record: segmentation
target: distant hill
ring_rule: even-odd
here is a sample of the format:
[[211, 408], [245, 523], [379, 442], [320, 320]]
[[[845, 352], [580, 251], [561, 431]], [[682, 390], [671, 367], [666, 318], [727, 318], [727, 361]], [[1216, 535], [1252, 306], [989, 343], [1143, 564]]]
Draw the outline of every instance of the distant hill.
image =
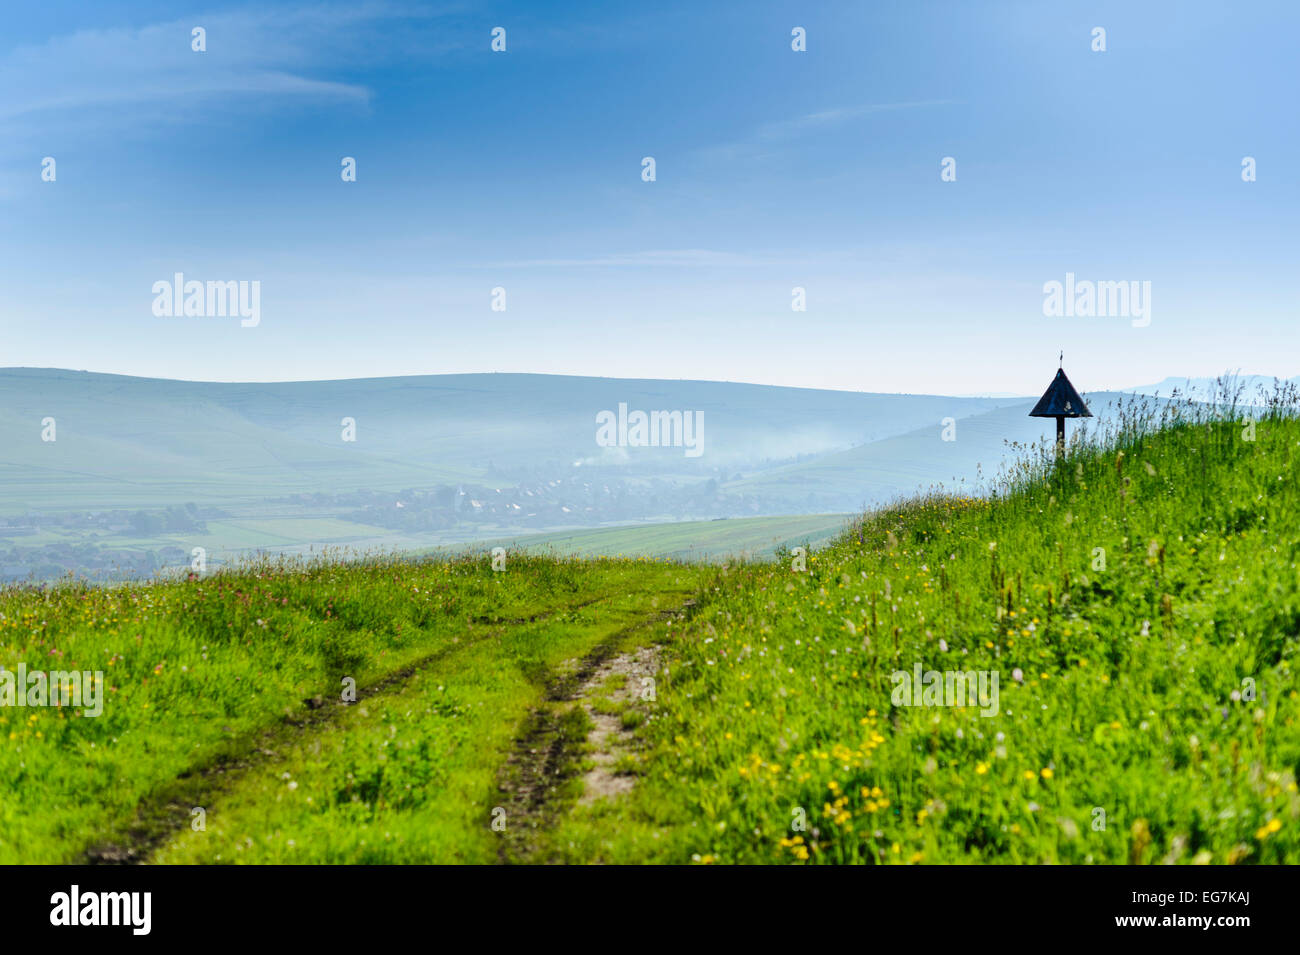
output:
[[[583, 553], [614, 545], [645, 553], [718, 556], [742, 550], [769, 551], [785, 531], [803, 533], [807, 522], [785, 528], [708, 526], [712, 520], [851, 513], [933, 485], [969, 489], [1016, 453], [1007, 441], [1028, 443], [1051, 434], [1051, 423], [1027, 417], [1031, 399], [858, 393], [732, 383], [508, 374], [447, 375], [317, 382], [224, 384], [150, 379], [52, 369], [0, 369], [0, 580], [43, 579], [71, 570], [99, 577], [132, 576], [187, 564], [196, 548], [218, 564], [249, 552], [419, 550], [509, 539], [562, 542]], [[683, 447], [602, 446], [596, 439], [599, 414], [679, 411], [703, 422], [701, 454], [691, 457]], [[678, 525], [668, 536], [631, 530], [651, 524]], [[1095, 396], [1093, 411], [1103, 418], [1112, 396]]]
[[[243, 502], [287, 494], [365, 489], [390, 490], [472, 481], [503, 487], [539, 474], [571, 473], [576, 466], [613, 468], [631, 477], [656, 475], [711, 476], [720, 470], [749, 470], [905, 433], [948, 416], [960, 418], [999, 406], [1000, 400], [838, 392], [715, 382], [635, 380], [511, 374], [449, 375], [298, 383], [230, 384], [172, 381], [59, 370], [0, 368], [0, 507], [45, 509]], [[596, 445], [596, 415], [624, 403], [632, 410], [703, 411], [705, 454], [688, 459], [680, 448], [603, 448]], [[42, 420], [54, 418], [56, 441], [42, 442]], [[355, 419], [356, 441], [342, 440], [343, 418]]]
[[[859, 511], [888, 500], [939, 485], [951, 492], [974, 493], [980, 478], [991, 479], [1027, 445], [1052, 439], [1054, 426], [1052, 420], [1028, 417], [1034, 400], [1019, 402], [967, 417], [955, 422], [952, 441], [944, 441], [942, 425], [937, 421], [924, 427], [847, 450], [828, 453], [809, 460], [760, 472], [742, 481], [727, 485], [727, 489], [800, 500], [811, 510]], [[1069, 434], [1079, 427], [1097, 428], [1110, 415], [1116, 402], [1125, 399], [1121, 393], [1100, 392], [1084, 395], [1095, 418], [1069, 423]]]

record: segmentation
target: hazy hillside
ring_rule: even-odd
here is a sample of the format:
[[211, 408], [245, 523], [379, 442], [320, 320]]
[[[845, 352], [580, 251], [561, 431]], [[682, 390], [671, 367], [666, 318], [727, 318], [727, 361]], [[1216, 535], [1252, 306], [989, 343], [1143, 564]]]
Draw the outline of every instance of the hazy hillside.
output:
[[[262, 384], [198, 383], [41, 369], [0, 369], [0, 438], [5, 448], [0, 506], [57, 507], [159, 506], [198, 500], [214, 503], [298, 492], [404, 488], [470, 480], [499, 485], [532, 474], [594, 465], [627, 466], [635, 473], [710, 474], [720, 467], [751, 467], [903, 433], [946, 416], [959, 417], [996, 407], [998, 400], [846, 393], [714, 382], [626, 380], [534, 375], [463, 375]], [[678, 448], [599, 448], [595, 441], [597, 414], [622, 403], [630, 410], [690, 410], [704, 413], [704, 455], [691, 460]], [[41, 441], [43, 419], [55, 418], [56, 442]], [[343, 418], [355, 419], [356, 441], [343, 441]]]
[[[1051, 423], [1027, 418], [1028, 399], [869, 394], [717, 382], [636, 380], [505, 374], [458, 375], [260, 384], [185, 382], [49, 369], [5, 369], [0, 378], [0, 579], [48, 578], [69, 570], [105, 577], [132, 576], [188, 564], [195, 553], [219, 563], [245, 551], [310, 552], [334, 546], [354, 551], [419, 550], [533, 535], [537, 542], [611, 526], [682, 523], [668, 541], [646, 536], [584, 539], [581, 550], [616, 540], [630, 552], [724, 555], [735, 549], [770, 551], [773, 542], [708, 525], [713, 519], [811, 515], [858, 510], [934, 484], [956, 485], [996, 471], [1009, 440], [1031, 441], [1051, 432]], [[598, 441], [598, 415], [620, 411], [679, 412], [700, 422], [698, 456], [685, 447], [607, 446]], [[955, 441], [942, 437], [950, 418]]]
[[[920, 428], [844, 451], [827, 453], [806, 461], [767, 470], [726, 486], [726, 490], [801, 501], [808, 510], [857, 510], [938, 484], [952, 491], [973, 491], [980, 477], [993, 478], [1016, 454], [1015, 445], [1028, 445], [1054, 438], [1053, 420], [1028, 417], [1034, 401], [1019, 401], [957, 421], [952, 430], [952, 440], [944, 440], [944, 427], [937, 421]], [[1124, 399], [1121, 393], [1100, 392], [1086, 396], [1094, 418], [1069, 423], [1067, 430], [1072, 436], [1078, 428], [1095, 428], [1113, 412], [1116, 403]]]

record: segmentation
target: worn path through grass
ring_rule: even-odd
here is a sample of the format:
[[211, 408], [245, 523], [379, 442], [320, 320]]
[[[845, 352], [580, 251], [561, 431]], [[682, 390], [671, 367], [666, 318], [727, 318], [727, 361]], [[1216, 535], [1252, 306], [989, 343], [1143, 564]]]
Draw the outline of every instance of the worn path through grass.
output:
[[[700, 571], [669, 564], [643, 564], [632, 588], [546, 616], [494, 628], [443, 651], [351, 705], [330, 706], [330, 717], [278, 731], [230, 771], [204, 773], [190, 799], [170, 799], [172, 825], [164, 838], [150, 843], [148, 861], [163, 863], [411, 863], [537, 861], [532, 833], [575, 795], [587, 722], [581, 710], [560, 711], [556, 705], [603, 660], [628, 645], [646, 640], [700, 588]], [[199, 832], [189, 826], [190, 802], [205, 809], [205, 828]]]
[[[201, 861], [276, 854], [274, 829], [295, 804], [310, 807], [309, 842], [291, 836], [294, 860], [369, 858], [375, 847], [364, 827], [426, 804], [419, 814], [435, 820], [411, 836], [449, 857], [495, 859], [495, 850], [445, 820], [465, 826], [485, 799], [529, 704], [542, 697], [552, 668], [561, 660], [580, 658], [609, 634], [705, 585], [705, 569], [643, 560], [573, 560], [514, 555], [499, 573], [487, 559], [466, 558], [442, 562], [393, 559], [345, 564], [268, 561], [204, 577], [103, 589], [80, 586], [0, 589], [0, 690], [18, 669], [61, 671], [50, 679], [63, 686], [70, 671], [91, 673], [100, 712], [87, 703], [0, 705], [0, 863]], [[325, 815], [319, 798], [299, 790], [300, 760], [321, 780], [334, 769]], [[237, 823], [230, 816], [258, 821], [240, 830], [239, 849], [222, 841]], [[341, 706], [342, 688], [351, 681], [357, 689], [356, 705]], [[427, 859], [429, 849], [411, 848], [409, 859]], [[254, 796], [274, 805], [253, 811]]]

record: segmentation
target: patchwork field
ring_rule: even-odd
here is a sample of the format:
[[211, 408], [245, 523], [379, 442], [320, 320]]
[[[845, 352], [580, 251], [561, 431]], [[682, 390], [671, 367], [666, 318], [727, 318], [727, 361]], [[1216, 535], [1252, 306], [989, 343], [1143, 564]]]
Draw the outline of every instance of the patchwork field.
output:
[[584, 557], [619, 556], [714, 562], [730, 559], [763, 560], [774, 558], [779, 550], [805, 545], [820, 546], [840, 535], [854, 517], [848, 514], [828, 514], [726, 519], [604, 528], [504, 538], [474, 544], [476, 549], [489, 550], [495, 546], [524, 549], [532, 552]]

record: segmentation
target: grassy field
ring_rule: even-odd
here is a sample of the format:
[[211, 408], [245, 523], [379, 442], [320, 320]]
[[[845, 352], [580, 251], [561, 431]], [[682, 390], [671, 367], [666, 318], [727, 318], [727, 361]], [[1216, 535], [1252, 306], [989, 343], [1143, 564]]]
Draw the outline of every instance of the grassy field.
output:
[[778, 551], [798, 546], [820, 546], [840, 535], [854, 517], [847, 514], [800, 515], [695, 521], [556, 532], [486, 541], [474, 546], [489, 549], [497, 545], [537, 552], [582, 557], [606, 555], [711, 562], [737, 558], [761, 560], [774, 558]]
[[[1102, 446], [1077, 449], [1064, 466], [1029, 465], [990, 500], [935, 497], [869, 516], [799, 573], [789, 564], [735, 572], [679, 638], [637, 768], [642, 780], [628, 798], [578, 810], [553, 835], [556, 853], [571, 861], [829, 862], [1290, 863], [1300, 862], [1300, 729], [1295, 660], [1300, 643], [1300, 496], [1297, 492], [1300, 434], [1292, 396], [1252, 427], [1187, 409], [1197, 423], [1181, 422], [1174, 406], [1156, 420], [1130, 408], [1121, 431]], [[993, 672], [1001, 676], [998, 713], [986, 717], [979, 706], [901, 705], [893, 672], [923, 670]]]
[[[0, 707], [0, 862], [71, 862], [90, 857], [149, 856], [182, 824], [189, 833], [192, 808], [212, 813], [203, 848], [222, 856], [223, 838], [244, 816], [240, 801], [253, 791], [274, 811], [299, 774], [308, 782], [295, 805], [310, 795], [313, 759], [340, 789], [316, 801], [297, 859], [378, 859], [384, 838], [367, 841], [364, 819], [413, 808], [411, 842], [395, 844], [386, 858], [407, 859], [460, 830], [443, 857], [487, 859], [486, 836], [476, 845], [464, 823], [483, 808], [516, 724], [544, 690], [548, 670], [642, 617], [656, 615], [700, 587], [702, 570], [646, 561], [569, 561], [519, 556], [498, 573], [485, 560], [304, 566], [274, 565], [193, 581], [114, 589], [9, 590], [0, 597], [0, 664], [52, 670], [102, 670], [105, 675], [103, 714], [85, 718], [66, 708]], [[267, 792], [261, 761], [280, 753], [298, 753], [289, 775]], [[339, 706], [345, 677], [356, 681], [357, 705]], [[198, 850], [182, 844], [165, 850], [187, 859]], [[249, 857], [265, 858], [284, 848], [271, 843]]]
[[[1300, 713], [1294, 660], [1300, 641], [1300, 427], [1292, 394], [1260, 410], [1257, 423], [1174, 403], [1124, 409], [1111, 435], [1072, 449], [1064, 465], [1032, 452], [985, 497], [928, 496], [868, 515], [806, 560], [783, 549], [776, 561], [705, 566], [650, 559], [580, 559], [512, 552], [497, 572], [487, 556], [341, 564], [268, 563], [190, 580], [111, 589], [10, 589], [0, 593], [0, 665], [105, 673], [103, 716], [85, 719], [70, 708], [0, 708], [0, 862], [330, 862], [1257, 863], [1300, 862]], [[901, 674], [916, 670], [986, 676], [984, 697], [901, 697]], [[342, 702], [345, 680], [356, 680], [356, 701]]]

